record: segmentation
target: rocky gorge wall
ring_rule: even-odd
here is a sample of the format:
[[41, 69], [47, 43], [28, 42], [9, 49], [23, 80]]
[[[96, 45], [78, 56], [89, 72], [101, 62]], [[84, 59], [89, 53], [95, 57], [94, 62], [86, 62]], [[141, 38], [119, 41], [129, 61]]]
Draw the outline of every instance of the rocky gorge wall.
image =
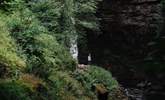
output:
[[[79, 62], [81, 63], [88, 64], [88, 55], [91, 54], [92, 60], [91, 64], [99, 65], [111, 71], [116, 78], [119, 82], [121, 84], [125, 87], [132, 88], [137, 88], [144, 93], [146, 100], [153, 100], [157, 99], [162, 100], [165, 96], [165, 94], [162, 94], [165, 89], [165, 83], [164, 79], [165, 75], [155, 71], [155, 68], [159, 70], [159, 66], [160, 65], [154, 65], [153, 63], [158, 61], [164, 62], [163, 57], [164, 57], [165, 51], [164, 45], [165, 41], [164, 37], [165, 29], [165, 2], [164, 4], [164, 9], [162, 3], [163, 0], [103, 0], [103, 2], [99, 4], [99, 8], [96, 15], [100, 18], [100, 25], [101, 33], [95, 34], [98, 33], [89, 29], [87, 33], [84, 40], [87, 40], [85, 45], [79, 44]], [[146, 72], [143, 70], [145, 65], [148, 69], [152, 69], [148, 71], [152, 73], [146, 76]], [[152, 64], [146, 65], [144, 64], [149, 61]], [[165, 64], [163, 63], [161, 66], [164, 66]], [[143, 95], [139, 95], [143, 97]], [[160, 80], [162, 81], [155, 81]], [[156, 76], [155, 73], [156, 72]]]
[[156, 39], [161, 35], [160, 32], [163, 20], [162, 16], [160, 0], [104, 0], [100, 6], [99, 10], [97, 15], [102, 19], [101, 22], [101, 28], [102, 34], [98, 35], [92, 34], [88, 34], [89, 48], [91, 48], [93, 63], [97, 64], [101, 64], [105, 65], [110, 63], [114, 63], [120, 59], [121, 59], [120, 63], [127, 65], [127, 64], [132, 65], [139, 62], [146, 57], [147, 57], [152, 48], [148, 45], [152, 45], [152, 41]]
[[160, 27], [162, 23], [161, 8], [160, 0], [104, 0], [100, 8], [101, 15], [100, 16], [102, 19], [101, 24], [101, 28], [104, 34], [98, 37], [99, 40], [105, 43], [105, 48], [111, 49], [109, 50], [114, 54], [120, 55], [124, 57], [129, 57], [130, 60], [136, 60], [144, 58], [148, 53], [150, 50], [147, 45], [154, 39], [158, 37], [160, 32]]
[[[154, 54], [154, 50], [155, 51], [153, 47], [154, 43], [153, 41], [157, 40], [160, 36], [164, 35], [164, 33], [159, 31], [163, 30], [162, 29], [163, 21], [161, 0], [103, 0], [103, 2], [99, 4], [99, 6], [98, 13], [96, 14], [100, 19], [101, 17], [100, 23], [101, 34], [95, 34], [95, 32], [89, 30], [86, 37], [87, 39], [88, 48], [80, 48], [79, 51], [79, 61], [83, 63], [87, 63], [87, 57], [89, 53], [91, 53], [92, 59], [92, 64], [100, 65], [106, 68], [106, 69], [110, 69], [114, 74], [116, 76], [122, 76], [127, 80], [131, 80], [133, 79], [128, 79], [130, 75], [131, 76], [135, 74], [130, 67], [135, 67], [139, 66], [139, 64], [144, 62], [145, 59], [149, 59], [150, 55]], [[143, 74], [137, 77], [143, 78]], [[141, 79], [137, 79], [135, 80], [139, 80]]]
[[[163, 81], [164, 74], [161, 74], [155, 70], [153, 69], [157, 68], [158, 70], [160, 65], [155, 65], [151, 64], [149, 65], [145, 65], [146, 61], [153, 62], [153, 57], [158, 56], [155, 61], [158, 59], [162, 60], [164, 52], [164, 44], [165, 40], [160, 37], [164, 37], [165, 23], [164, 18], [164, 10], [162, 10], [162, 0], [104, 0], [101, 4], [97, 14], [102, 20], [100, 21], [102, 34], [98, 35], [92, 34], [88, 34], [88, 46], [92, 55], [92, 63], [94, 64], [101, 65], [107, 69], [111, 70], [113, 74], [118, 80], [122, 85], [130, 87], [138, 87], [139, 83], [143, 84], [142, 88], [146, 91], [144, 93], [146, 100], [153, 100], [157, 99], [162, 100], [161, 98], [164, 98], [165, 94], [162, 94], [165, 89], [163, 88], [165, 82]], [[147, 66], [147, 68], [152, 69], [151, 66], [156, 67], [148, 72], [152, 73], [148, 75], [143, 71], [144, 66]], [[145, 85], [149, 83], [153, 84], [147, 87], [147, 85]], [[159, 82], [154, 80], [163, 80]], [[161, 43], [157, 43], [160, 39]]]

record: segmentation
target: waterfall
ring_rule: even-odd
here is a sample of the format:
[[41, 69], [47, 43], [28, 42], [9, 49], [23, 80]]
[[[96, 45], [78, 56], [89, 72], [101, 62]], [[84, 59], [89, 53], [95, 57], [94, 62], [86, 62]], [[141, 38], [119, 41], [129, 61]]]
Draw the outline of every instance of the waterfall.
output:
[[78, 60], [78, 47], [77, 40], [77, 36], [73, 37], [71, 37], [70, 42], [70, 52], [72, 56], [75, 60]]

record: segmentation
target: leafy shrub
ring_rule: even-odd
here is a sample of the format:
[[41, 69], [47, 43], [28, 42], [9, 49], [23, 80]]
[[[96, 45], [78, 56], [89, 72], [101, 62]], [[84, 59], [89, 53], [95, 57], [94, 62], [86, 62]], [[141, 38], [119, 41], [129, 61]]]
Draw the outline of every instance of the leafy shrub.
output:
[[30, 94], [31, 96], [30, 91], [26, 86], [25, 86], [14, 81], [8, 81], [10, 80], [6, 81], [4, 80], [2, 81], [1, 79], [0, 86], [0, 96], [2, 100], [34, 100], [32, 99], [31, 99]]
[[[98, 87], [99, 85], [103, 89], [110, 91], [118, 86], [117, 82], [113, 79], [110, 73], [101, 68], [93, 66], [89, 67], [86, 71], [77, 71], [74, 73], [71, 72], [76, 68], [76, 63], [66, 49], [58, 43], [55, 37], [57, 33], [61, 36], [66, 37], [72, 33], [76, 32], [76, 23], [82, 27], [93, 29], [97, 29], [98, 26], [94, 15], [96, 8], [97, 3], [92, 0], [89, 1], [85, 0], [76, 1], [77, 5], [73, 5], [74, 1], [71, 2], [65, 1], [60, 2], [59, 0], [40, 0], [32, 2], [34, 3], [38, 2], [37, 5], [28, 5], [35, 12], [37, 12], [37, 16], [22, 3], [20, 1], [22, 0], [15, 0], [16, 5], [12, 13], [7, 16], [3, 17], [6, 21], [5, 20], [3, 24], [0, 20], [0, 36], [3, 38], [0, 41], [0, 60], [0, 69], [5, 66], [5, 68], [16, 71], [27, 66], [27, 71], [34, 74], [25, 74], [21, 73], [20, 76], [13, 80], [4, 80], [0, 81], [0, 97], [4, 100], [57, 100], [98, 100], [96, 92], [91, 90], [93, 86]], [[83, 20], [80, 16], [85, 15], [90, 16], [89, 13], [93, 13], [92, 17], [92, 21], [87, 20]], [[77, 20], [73, 17], [80, 17]], [[74, 16], [74, 12], [79, 15]], [[22, 60], [22, 59], [26, 59], [26, 62]], [[5, 72], [3, 71], [0, 70], [0, 72]], [[75, 12], [75, 8], [77, 11]], [[81, 10], [80, 13], [78, 11]], [[27, 2], [27, 0], [24, 1]]]
[[44, 73], [50, 74], [53, 70], [74, 70], [76, 65], [75, 61], [73, 59], [69, 53], [69, 52], [66, 51], [65, 48], [64, 48], [60, 45], [59, 45], [53, 36], [46, 34], [41, 34], [35, 37], [34, 38], [34, 44], [35, 44], [33, 48], [34, 48], [34, 51], [35, 55], [33, 59], [35, 59], [34, 62], [34, 63], [38, 62], [38, 63], [40, 67], [40, 68], [35, 64], [33, 72], [41, 73], [38, 75], [42, 75]]
[[99, 26], [98, 19], [95, 15], [96, 12], [98, 7], [97, 6], [100, 1], [103, 1], [101, 0], [76, 0], [75, 3], [75, 10], [76, 8], [75, 13], [76, 16], [75, 16], [77, 24], [76, 26], [83, 28], [88, 29], [98, 30], [99, 28]]
[[9, 7], [9, 4], [7, 4], [13, 0], [1, 0], [0, 3], [0, 9], [3, 10], [7, 11]]
[[52, 100], [56, 99], [59, 100], [96, 100], [96, 99], [95, 95], [90, 95], [86, 93], [84, 92], [86, 92], [82, 86], [78, 81], [73, 78], [72, 77], [71, 75], [65, 72], [57, 71], [59, 72], [56, 72], [49, 77], [49, 79], [52, 83], [52, 87], [53, 87], [50, 91], [51, 93], [49, 94], [53, 94]]
[[33, 1], [35, 0], [32, 0], [28, 1], [31, 6], [28, 8], [31, 9], [33, 13], [35, 13], [37, 17], [41, 22], [41, 24], [45, 27], [51, 32], [53, 32], [53, 35], [55, 32], [55, 35], [58, 31], [60, 34], [60, 26], [59, 19], [60, 21], [62, 7], [63, 7], [61, 2], [58, 0], [41, 0]]
[[47, 88], [46, 83], [45, 83], [40, 79], [34, 76], [35, 75], [26, 74], [22, 74], [20, 78], [18, 79], [13, 80], [9, 79], [4, 80], [0, 80], [0, 96], [2, 100], [49, 100], [45, 98], [47, 98]]
[[85, 89], [86, 89], [87, 93], [96, 92], [93, 89], [93, 87], [97, 88], [97, 86], [101, 86], [102, 88], [100, 89], [104, 90], [108, 90], [106, 91], [110, 93], [113, 92], [111, 91], [118, 88], [118, 84], [116, 80], [114, 79], [113, 78], [111, 74], [109, 74], [111, 73], [107, 71], [100, 67], [92, 66], [88, 66], [86, 70], [79, 70], [75, 71], [75, 73], [73, 75], [75, 78], [76, 79], [82, 84]]
[[8, 24], [7, 22], [10, 31], [10, 35], [16, 40], [17, 44], [19, 44], [26, 53], [31, 53], [31, 50], [30, 45], [31, 45], [33, 41], [33, 37], [36, 35], [43, 33], [47, 33], [47, 31], [44, 27], [40, 26], [40, 22], [36, 19], [34, 15], [29, 9], [25, 8], [24, 10], [12, 12], [14, 13], [12, 14], [8, 17], [8, 22], [7, 20]]
[[31, 74], [22, 74], [18, 80], [16, 80], [16, 82], [23, 85], [29, 89], [32, 94], [33, 95], [31, 95], [33, 100], [49, 100], [47, 99], [48, 97], [48, 87], [46, 83], [46, 82], [39, 78]]
[[0, 23], [0, 38], [1, 36], [0, 42], [1, 46], [0, 44], [0, 72], [1, 74], [7, 72], [5, 71], [9, 72], [13, 72], [13, 73], [17, 70], [19, 70], [25, 68], [26, 65], [24, 61], [19, 57], [18, 56], [16, 52], [17, 49], [14, 41], [9, 35], [9, 33], [8, 29], [3, 21], [4, 21], [3, 17], [1, 15], [0, 20], [1, 20]]
[[19, 46], [22, 50], [24, 54], [26, 54], [27, 57], [28, 71], [34, 73], [38, 76], [46, 78], [48, 77], [52, 70], [62, 69], [63, 70], [65, 69], [72, 70], [75, 68], [76, 64], [69, 53], [62, 46], [57, 43], [56, 38], [55, 38], [51, 35], [49, 33], [45, 27], [41, 26], [39, 21], [35, 18], [34, 14], [28, 9], [25, 9], [21, 11], [22, 12], [18, 11], [14, 12], [9, 18], [8, 20], [8, 24], [10, 31], [11, 36], [14, 37], [14, 38]]
[[83, 37], [84, 37], [84, 33], [88, 32], [86, 30], [86, 29], [99, 30], [99, 24], [98, 20], [95, 15], [97, 9], [97, 5], [101, 0], [68, 0], [70, 1], [64, 0], [63, 1], [57, 0], [41, 0], [33, 1], [35, 0], [30, 0], [29, 3], [32, 6], [28, 7], [36, 14], [38, 19], [40, 20], [42, 25], [46, 27], [52, 34], [56, 36], [57, 40], [60, 44], [62, 44], [67, 47], [70, 47], [70, 39], [76, 35]]
[[85, 71], [81, 71], [81, 69], [79, 72], [79, 70], [74, 73], [75, 78], [81, 82], [85, 85], [86, 85], [87, 88], [91, 89], [92, 85], [99, 84], [101, 83], [102, 84], [106, 86], [108, 90], [110, 90], [114, 88], [117, 88], [118, 87], [118, 83], [117, 82], [112, 76], [110, 72], [103, 69], [104, 68], [93, 66], [89, 66]]
[[17, 81], [17, 82], [22, 84], [29, 88], [31, 91], [36, 92], [39, 87], [40, 89], [40, 86], [44, 87], [46, 90], [46, 83], [45, 83], [40, 79], [33, 75], [27, 74], [22, 74], [18, 80]]

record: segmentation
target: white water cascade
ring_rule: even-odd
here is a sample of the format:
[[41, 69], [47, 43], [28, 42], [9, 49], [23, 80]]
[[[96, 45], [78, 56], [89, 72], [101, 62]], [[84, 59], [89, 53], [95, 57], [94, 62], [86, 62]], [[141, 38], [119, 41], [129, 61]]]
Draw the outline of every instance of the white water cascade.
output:
[[75, 60], [78, 60], [78, 47], [77, 40], [78, 36], [74, 36], [76, 37], [72, 37], [70, 40], [70, 52], [72, 56]]

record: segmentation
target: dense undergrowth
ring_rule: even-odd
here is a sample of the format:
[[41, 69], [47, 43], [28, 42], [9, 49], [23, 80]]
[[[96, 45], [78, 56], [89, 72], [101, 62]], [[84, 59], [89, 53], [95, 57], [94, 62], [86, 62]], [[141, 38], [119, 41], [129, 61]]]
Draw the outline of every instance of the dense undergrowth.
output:
[[[0, 66], [0, 95], [1, 99], [6, 100], [98, 100], [98, 95], [106, 93], [111, 94], [115, 93], [114, 90], [118, 90], [118, 84], [116, 80], [112, 78], [111, 74], [107, 71], [101, 68], [93, 66], [89, 66], [86, 70], [82, 70], [76, 69], [78, 65], [76, 61], [72, 58], [68, 50], [64, 46], [61, 42], [57, 41], [56, 33], [62, 32], [61, 35], [70, 34], [66, 32], [71, 32], [71, 28], [76, 28], [74, 24], [71, 22], [73, 15], [71, 14], [63, 14], [68, 17], [62, 17], [65, 23], [61, 25], [59, 22], [60, 18], [51, 19], [51, 21], [48, 21], [38, 14], [49, 14], [48, 17], [60, 15], [54, 13], [54, 10], [58, 10], [58, 7], [54, 6], [56, 8], [51, 8], [52, 6], [45, 5], [41, 3], [37, 6], [30, 7], [30, 3], [32, 3], [36, 5], [35, 1], [27, 3], [19, 0], [11, 1], [2, 0], [0, 4], [1, 4], [0, 21]], [[87, 9], [91, 9], [91, 12], [87, 12], [93, 14], [95, 7], [87, 3], [91, 3], [98, 4], [93, 1], [81, 1], [85, 4], [81, 8]], [[94, 25], [91, 23], [81, 23], [86, 26], [89, 25]], [[58, 5], [59, 0], [54, 0]], [[47, 11], [48, 9], [49, 13], [45, 13], [42, 11]], [[46, 22], [50, 22], [48, 26], [46, 26]], [[61, 31], [57, 31], [60, 26]], [[50, 9], [54, 9], [51, 13]], [[82, 10], [83, 13], [87, 10]], [[39, 13], [34, 13], [35, 10]], [[71, 26], [68, 30], [68, 25]], [[62, 6], [69, 6], [67, 4]], [[51, 24], [54, 26], [49, 26]], [[44, 15], [42, 16], [48, 16]]]

